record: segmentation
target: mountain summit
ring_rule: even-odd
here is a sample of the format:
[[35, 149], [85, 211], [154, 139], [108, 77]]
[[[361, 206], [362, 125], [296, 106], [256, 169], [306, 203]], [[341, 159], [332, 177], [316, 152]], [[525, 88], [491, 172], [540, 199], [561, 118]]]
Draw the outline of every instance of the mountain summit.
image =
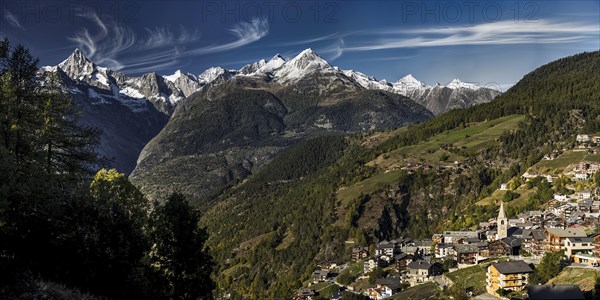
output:
[[68, 58], [63, 61], [58, 65], [69, 77], [74, 78], [81, 78], [81, 76], [91, 76], [96, 70], [96, 65], [91, 61], [82, 53], [80, 49], [76, 48]]
[[276, 79], [282, 82], [295, 81], [300, 79], [312, 73], [317, 72], [330, 71], [331, 65], [317, 54], [312, 49], [308, 48], [297, 55], [297, 56], [282, 64], [280, 68], [275, 71]]

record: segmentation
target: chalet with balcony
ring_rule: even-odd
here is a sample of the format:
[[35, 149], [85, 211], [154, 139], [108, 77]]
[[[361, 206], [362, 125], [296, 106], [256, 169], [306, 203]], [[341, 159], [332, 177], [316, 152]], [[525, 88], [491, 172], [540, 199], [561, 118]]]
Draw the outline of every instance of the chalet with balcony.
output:
[[417, 260], [413, 261], [407, 265], [408, 274], [408, 282], [413, 286], [420, 283], [431, 281], [433, 276], [441, 275], [443, 271], [443, 268], [441, 264], [436, 262], [431, 262], [423, 260]]
[[545, 231], [546, 236], [545, 245], [545, 249], [551, 251], [558, 251], [565, 250], [565, 240], [568, 238], [584, 238], [588, 236], [582, 228], [569, 228], [565, 229], [555, 228], [547, 228]]
[[533, 273], [533, 269], [528, 264], [523, 261], [503, 261], [505, 262], [494, 263], [488, 267], [486, 283], [486, 289], [489, 294], [500, 297], [499, 292], [500, 290], [511, 291], [520, 291], [527, 285], [529, 274]]
[[353, 247], [352, 252], [352, 258], [355, 262], [356, 261], [367, 258], [369, 256], [369, 252], [367, 248], [365, 247]]
[[477, 256], [479, 252], [479, 249], [478, 245], [475, 245], [469, 244], [467, 245], [456, 245], [455, 248], [456, 261], [460, 264], [477, 264]]
[[394, 258], [396, 262], [396, 270], [399, 272], [403, 272], [407, 270], [407, 266], [413, 259], [413, 254], [402, 253], [397, 255]]
[[369, 288], [368, 291], [369, 297], [372, 299], [385, 299], [390, 297], [400, 291], [401, 285], [399, 278], [385, 278], [381, 279], [377, 279], [375, 287]]
[[593, 243], [594, 239], [586, 237], [585, 238], [577, 237], [570, 237], [565, 240], [564, 244], [565, 252], [565, 256], [570, 257], [573, 255], [580, 253], [592, 254], [594, 247]]

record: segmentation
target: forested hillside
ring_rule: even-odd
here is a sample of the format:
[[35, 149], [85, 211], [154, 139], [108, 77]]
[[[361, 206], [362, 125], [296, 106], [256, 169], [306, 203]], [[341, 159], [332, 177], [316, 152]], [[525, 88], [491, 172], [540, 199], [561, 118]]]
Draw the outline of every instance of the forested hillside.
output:
[[127, 176], [114, 170], [101, 169], [104, 160], [95, 153], [101, 133], [96, 129], [83, 126], [77, 120], [78, 113], [69, 95], [56, 86], [40, 86], [36, 79], [37, 61], [24, 46], [13, 47], [5, 39], [0, 46], [0, 299], [93, 299], [97, 298], [144, 299], [192, 299], [210, 297], [214, 284], [210, 278], [213, 266], [211, 258], [204, 248], [207, 231], [197, 226], [200, 216], [181, 195], [175, 194], [163, 200], [162, 204], [149, 202], [143, 194], [129, 182]]
[[[218, 264], [216, 275], [219, 291], [240, 295], [251, 295], [257, 299], [276, 296], [287, 297], [309, 277], [316, 262], [326, 259], [336, 260], [350, 256], [344, 242], [350, 240], [362, 246], [376, 239], [391, 239], [399, 236], [428, 237], [435, 231], [471, 226], [492, 216], [497, 209], [492, 206], [477, 206], [472, 204], [491, 194], [500, 184], [520, 174], [541, 159], [544, 154], [572, 142], [577, 132], [598, 132], [600, 124], [600, 51], [565, 58], [541, 67], [527, 75], [511, 89], [491, 102], [463, 110], [454, 110], [422, 123], [400, 130], [346, 136], [342, 148], [337, 138], [315, 140], [291, 149], [274, 162], [274, 166], [294, 166], [310, 157], [324, 163], [312, 163], [314, 170], [299, 177], [280, 167], [266, 167], [256, 175], [216, 196], [211, 202], [215, 204], [202, 219], [210, 234], [209, 244]], [[535, 208], [543, 197], [534, 196], [528, 205]], [[322, 148], [333, 150], [332, 155], [318, 155]], [[541, 187], [536, 190], [541, 193], [547, 192]], [[516, 210], [508, 210], [509, 215], [515, 214]]]

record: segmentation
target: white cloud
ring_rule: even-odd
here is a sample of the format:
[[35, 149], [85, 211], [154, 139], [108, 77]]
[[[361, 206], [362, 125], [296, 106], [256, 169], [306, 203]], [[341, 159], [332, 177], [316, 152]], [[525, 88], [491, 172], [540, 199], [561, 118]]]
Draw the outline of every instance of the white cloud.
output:
[[301, 45], [305, 45], [317, 42], [328, 40], [337, 39], [343, 36], [338, 33], [334, 33], [332, 34], [328, 34], [326, 35], [313, 38], [301, 40], [280, 44], [280, 46], [288, 46]]
[[325, 48], [318, 51], [319, 53], [328, 55], [327, 60], [330, 62], [332, 62], [343, 55], [344, 49], [344, 39], [340, 38], [338, 41], [331, 45]]
[[236, 40], [227, 43], [208, 46], [192, 49], [183, 53], [183, 55], [198, 55], [225, 51], [241, 47], [259, 40], [267, 35], [269, 31], [269, 26], [266, 18], [262, 19], [255, 18], [248, 22], [241, 22], [233, 27], [229, 30], [236, 38]]
[[17, 17], [8, 10], [6, 9], [4, 9], [4, 19], [12, 26], [19, 29], [24, 30], [24, 28], [21, 24]]
[[93, 33], [85, 27], [69, 39], [74, 42], [76, 46], [82, 50], [86, 56], [99, 65], [105, 66], [115, 70], [125, 70], [131, 72], [143, 72], [161, 70], [178, 64], [180, 59], [185, 57], [229, 50], [243, 46], [261, 39], [268, 33], [268, 23], [262, 19], [254, 19], [249, 22], [242, 22], [236, 25], [229, 30], [236, 39], [231, 42], [196, 48], [191, 48], [192, 44], [200, 39], [200, 33], [196, 31], [190, 31], [181, 26], [176, 32], [167, 27], [145, 28], [144, 34], [138, 34], [131, 29], [109, 20], [104, 20], [95, 15], [88, 16], [78, 15], [89, 20], [95, 25], [96, 29]]
[[470, 45], [498, 45], [521, 44], [560, 44], [578, 42], [597, 38], [600, 33], [597, 24], [589, 24], [570, 22], [559, 22], [543, 20], [533, 23], [506, 21], [480, 24], [471, 26], [438, 27], [381, 31], [381, 33], [373, 33], [380, 38], [371, 38], [369, 42], [346, 47], [344, 51], [365, 51], [389, 49]]

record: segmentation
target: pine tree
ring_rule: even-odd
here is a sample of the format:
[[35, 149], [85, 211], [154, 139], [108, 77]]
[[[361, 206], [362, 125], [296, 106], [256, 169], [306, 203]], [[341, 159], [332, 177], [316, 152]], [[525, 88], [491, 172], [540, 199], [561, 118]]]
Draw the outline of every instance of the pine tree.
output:
[[41, 126], [37, 136], [37, 150], [44, 154], [45, 166], [48, 173], [60, 173], [82, 176], [91, 175], [94, 168], [100, 163], [94, 148], [100, 141], [100, 129], [85, 127], [76, 122], [78, 114], [70, 98], [61, 89], [55, 74], [49, 77], [49, 83], [40, 93], [41, 105], [39, 115]]
[[179, 194], [172, 194], [165, 203], [157, 206], [151, 214], [150, 229], [151, 238], [153, 245], [149, 257], [152, 267], [162, 279], [165, 294], [172, 298], [184, 299], [209, 298], [214, 285], [210, 277], [212, 270], [212, 260], [204, 246], [207, 236], [206, 231], [198, 226], [200, 214], [191, 208], [185, 198]]

